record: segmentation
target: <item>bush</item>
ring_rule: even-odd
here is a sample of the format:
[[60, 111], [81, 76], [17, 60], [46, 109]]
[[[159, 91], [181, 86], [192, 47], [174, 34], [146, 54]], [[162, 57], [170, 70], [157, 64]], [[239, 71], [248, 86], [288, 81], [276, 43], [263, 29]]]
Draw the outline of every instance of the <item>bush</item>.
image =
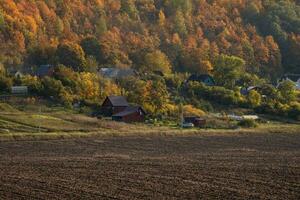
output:
[[203, 110], [203, 111], [212, 112], [214, 111], [214, 108], [212, 104], [208, 101], [203, 99], [193, 97], [191, 98], [190, 98], [188, 102], [190, 102], [187, 104], [191, 104], [197, 108], [199, 108]]
[[290, 106], [290, 108], [288, 114], [289, 117], [297, 120], [300, 120], [300, 103], [292, 103]]
[[262, 97], [261, 96], [257, 91], [253, 90], [252, 89], [247, 97], [248, 103], [252, 108], [254, 108], [260, 106]]
[[13, 83], [12, 79], [9, 78], [2, 75], [0, 75], [0, 93], [3, 92], [9, 92], [13, 84]]
[[42, 79], [43, 90], [42, 92], [43, 96], [48, 97], [58, 97], [60, 94], [64, 89], [64, 87], [61, 81], [48, 77], [46, 77]]
[[185, 116], [204, 116], [205, 114], [205, 112], [192, 106], [193, 105], [184, 105], [183, 107], [183, 111]]
[[281, 83], [280, 84], [278, 88], [278, 92], [280, 93], [281, 97], [281, 101], [285, 103], [289, 103], [293, 101], [295, 101], [296, 97], [296, 90], [295, 85], [292, 81], [286, 80], [288, 81], [285, 81]]
[[187, 75], [185, 74], [179, 74], [175, 73], [175, 74], [166, 75], [165, 78], [165, 80], [167, 87], [179, 90], [179, 89], [187, 78]]
[[254, 128], [258, 126], [258, 125], [255, 120], [250, 119], [246, 119], [241, 121], [238, 123], [238, 126], [246, 128]]
[[274, 101], [276, 102], [271, 102], [263, 104], [255, 109], [256, 112], [263, 114], [269, 114], [281, 117], [286, 117], [292, 119], [299, 120], [300, 118], [300, 104], [296, 102], [293, 102], [289, 104], [284, 104]]
[[39, 79], [35, 76], [26, 75], [21, 78], [21, 84], [25, 86], [28, 86], [29, 91], [32, 93], [36, 94], [40, 94], [43, 90], [43, 86], [40, 80], [41, 79]]
[[215, 86], [216, 87], [205, 86], [205, 85], [201, 83], [192, 82], [187, 85], [187, 92], [190, 98], [191, 97], [203, 98], [209, 101], [211, 101], [224, 105], [240, 105], [244, 102], [241, 96], [239, 91], [235, 91], [227, 89], [223, 87]]

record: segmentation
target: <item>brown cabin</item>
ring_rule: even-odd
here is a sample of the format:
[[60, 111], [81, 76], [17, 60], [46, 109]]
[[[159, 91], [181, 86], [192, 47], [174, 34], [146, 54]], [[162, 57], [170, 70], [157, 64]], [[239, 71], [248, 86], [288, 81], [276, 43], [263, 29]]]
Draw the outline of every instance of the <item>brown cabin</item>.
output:
[[106, 98], [102, 105], [101, 109], [101, 113], [105, 116], [111, 116], [115, 114], [119, 113], [125, 110], [129, 105], [125, 97], [121, 96], [110, 96]]
[[198, 117], [194, 117], [194, 116], [192, 117], [185, 117], [184, 120], [185, 123], [190, 123], [194, 124], [195, 127], [204, 127], [206, 124], [206, 120], [202, 118]]
[[115, 121], [130, 123], [137, 122], [144, 122], [145, 120], [146, 113], [143, 109], [142, 107], [138, 106], [129, 106], [123, 111], [112, 116], [112, 119]]

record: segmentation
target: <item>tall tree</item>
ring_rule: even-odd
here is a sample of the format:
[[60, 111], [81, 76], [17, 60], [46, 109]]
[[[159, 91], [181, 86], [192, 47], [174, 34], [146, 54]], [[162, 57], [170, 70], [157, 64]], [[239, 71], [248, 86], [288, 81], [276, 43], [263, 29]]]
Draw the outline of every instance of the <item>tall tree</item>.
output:
[[218, 84], [221, 85], [225, 86], [229, 88], [233, 88], [237, 80], [240, 78], [244, 71], [245, 61], [242, 59], [238, 57], [225, 55], [221, 55], [215, 60], [214, 67], [214, 76], [217, 81]]
[[159, 51], [155, 51], [147, 54], [146, 55], [144, 59], [144, 70], [147, 71], [160, 71], [164, 73], [170, 73], [171, 71], [171, 65], [168, 58], [163, 52]]
[[57, 49], [57, 54], [59, 63], [69, 67], [71, 67], [76, 71], [84, 71], [86, 67], [85, 53], [84, 52], [82, 48], [78, 44], [69, 42], [68, 43], [64, 43], [59, 45]]

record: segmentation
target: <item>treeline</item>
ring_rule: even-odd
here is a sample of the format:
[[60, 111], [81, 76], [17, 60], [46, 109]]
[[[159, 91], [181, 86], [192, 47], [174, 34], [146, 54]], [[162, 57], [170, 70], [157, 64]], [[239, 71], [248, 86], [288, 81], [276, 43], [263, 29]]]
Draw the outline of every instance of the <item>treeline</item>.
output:
[[[300, 10], [299, 1], [291, 0], [161, 0], [63, 0], [0, 0], [0, 62], [3, 69], [20, 68], [28, 69], [41, 64], [56, 64], [60, 63], [82, 70], [99, 66], [132, 67], [141, 71], [154, 70], [169, 72], [189, 72], [206, 73], [212, 71], [216, 67], [218, 55], [231, 55], [241, 58], [245, 63], [245, 70], [249, 73], [254, 73], [265, 78], [275, 79], [284, 72], [300, 73]], [[79, 64], [69, 58], [75, 55], [71, 51], [78, 53]], [[58, 59], [63, 55], [63, 63]]]

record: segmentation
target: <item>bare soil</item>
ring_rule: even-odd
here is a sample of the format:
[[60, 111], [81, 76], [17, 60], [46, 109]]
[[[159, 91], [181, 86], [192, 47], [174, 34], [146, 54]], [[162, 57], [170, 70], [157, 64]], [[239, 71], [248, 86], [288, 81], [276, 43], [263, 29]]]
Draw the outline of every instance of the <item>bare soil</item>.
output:
[[99, 137], [67, 140], [14, 141], [0, 142], [0, 199], [296, 199], [300, 199], [300, 134], [222, 134], [211, 136], [207, 135], [180, 137], [171, 136], [149, 137], [113, 137], [103, 138]]

